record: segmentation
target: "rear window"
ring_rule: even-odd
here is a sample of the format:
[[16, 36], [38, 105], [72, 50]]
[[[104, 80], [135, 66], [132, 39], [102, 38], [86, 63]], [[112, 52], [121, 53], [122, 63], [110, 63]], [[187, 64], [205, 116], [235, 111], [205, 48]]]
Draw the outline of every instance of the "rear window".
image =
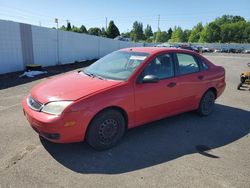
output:
[[192, 73], [198, 72], [199, 70], [199, 66], [198, 64], [192, 55], [186, 54], [177, 53], [177, 54], [179, 73], [181, 75]]

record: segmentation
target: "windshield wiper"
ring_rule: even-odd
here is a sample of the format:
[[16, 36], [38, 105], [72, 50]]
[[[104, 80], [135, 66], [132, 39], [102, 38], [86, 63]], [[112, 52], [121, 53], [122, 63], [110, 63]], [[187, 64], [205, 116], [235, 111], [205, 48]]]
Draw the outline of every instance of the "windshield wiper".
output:
[[83, 72], [90, 77], [95, 78], [95, 77], [102, 80], [104, 80], [106, 79], [98, 75], [96, 75], [92, 73], [88, 73], [84, 71]]
[[82, 72], [87, 75], [88, 75], [88, 76], [93, 78], [96, 77], [94, 74], [85, 72], [85, 71]]
[[95, 75], [96, 78], [97, 76], [97, 78], [102, 80], [106, 80], [106, 79], [98, 75]]

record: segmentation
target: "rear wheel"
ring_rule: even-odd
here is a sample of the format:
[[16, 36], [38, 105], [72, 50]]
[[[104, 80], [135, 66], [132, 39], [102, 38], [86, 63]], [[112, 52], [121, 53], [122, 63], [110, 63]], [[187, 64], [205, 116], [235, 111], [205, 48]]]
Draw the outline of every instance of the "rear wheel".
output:
[[88, 130], [86, 139], [89, 145], [93, 147], [93, 148], [97, 150], [101, 150], [108, 149], [116, 145], [122, 137], [125, 131], [125, 120], [122, 114], [118, 111], [113, 109], [109, 109], [104, 111], [100, 113], [94, 118], [89, 127]]
[[242, 86], [242, 83], [239, 83], [237, 87], [238, 90], [240, 90]]
[[212, 113], [215, 101], [215, 95], [213, 91], [212, 90], [208, 90], [203, 96], [200, 102], [199, 106], [198, 111], [197, 111], [199, 115], [204, 116], [206, 116]]

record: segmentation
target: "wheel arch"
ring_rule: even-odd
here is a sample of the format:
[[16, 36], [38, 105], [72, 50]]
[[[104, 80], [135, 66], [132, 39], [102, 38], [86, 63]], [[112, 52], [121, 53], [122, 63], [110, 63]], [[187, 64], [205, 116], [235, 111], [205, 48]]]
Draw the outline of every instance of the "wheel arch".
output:
[[217, 89], [214, 87], [210, 87], [210, 89], [209, 87], [205, 93], [210, 90], [214, 93], [215, 97], [216, 100], [217, 96]]
[[96, 116], [104, 111], [112, 109], [115, 110], [119, 111], [121, 113], [125, 120], [125, 125], [126, 127], [124, 128], [128, 129], [128, 115], [126, 111], [121, 107], [117, 106], [108, 106], [110, 107], [106, 107], [100, 110], [93, 116], [89, 122], [89, 124], [87, 126], [84, 137], [85, 138], [89, 129], [90, 126]]

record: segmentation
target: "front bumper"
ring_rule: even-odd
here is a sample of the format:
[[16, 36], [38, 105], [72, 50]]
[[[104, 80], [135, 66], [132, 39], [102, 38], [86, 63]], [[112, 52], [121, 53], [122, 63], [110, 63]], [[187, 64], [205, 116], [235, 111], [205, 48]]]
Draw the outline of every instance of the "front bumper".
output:
[[62, 115], [58, 116], [47, 114], [45, 113], [32, 110], [27, 104], [26, 100], [26, 96], [22, 101], [23, 110], [24, 114], [26, 117], [31, 126], [39, 135], [48, 140], [52, 142], [61, 143], [66, 143], [79, 142], [84, 140], [85, 133], [89, 122], [88, 118], [84, 116], [82, 112], [75, 112], [63, 113]]

